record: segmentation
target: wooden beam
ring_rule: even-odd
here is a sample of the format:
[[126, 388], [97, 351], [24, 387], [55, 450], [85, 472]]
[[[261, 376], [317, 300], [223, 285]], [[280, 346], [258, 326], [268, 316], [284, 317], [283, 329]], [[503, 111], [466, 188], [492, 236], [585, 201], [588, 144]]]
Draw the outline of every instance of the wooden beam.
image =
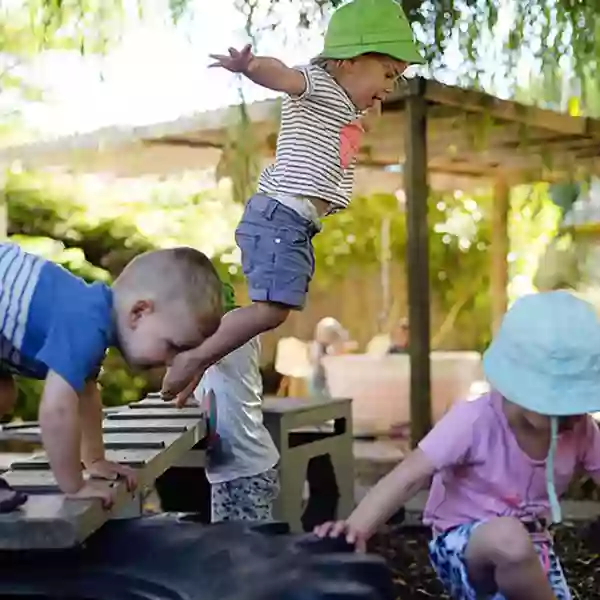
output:
[[509, 248], [508, 219], [510, 204], [510, 188], [504, 180], [497, 180], [494, 186], [492, 210], [491, 244], [490, 253], [490, 287], [492, 316], [492, 330], [494, 335], [497, 331], [508, 306], [508, 270], [509, 266], [508, 261]]
[[567, 114], [525, 105], [515, 102], [501, 99], [479, 91], [444, 85], [434, 81], [426, 81], [426, 87], [425, 96], [428, 101], [440, 104], [461, 107], [466, 111], [486, 113], [495, 118], [511, 122], [517, 122], [529, 126], [570, 135], [579, 135], [593, 137], [600, 136], [600, 121], [596, 119], [571, 116]]
[[404, 177], [406, 200], [407, 241], [406, 260], [408, 271], [408, 306], [409, 312], [410, 399], [411, 443], [415, 446], [431, 428], [431, 380], [430, 357], [430, 299], [429, 276], [428, 195], [427, 166], [427, 107], [424, 95], [425, 85], [423, 79], [418, 78], [411, 81], [412, 94], [406, 98], [405, 154]]

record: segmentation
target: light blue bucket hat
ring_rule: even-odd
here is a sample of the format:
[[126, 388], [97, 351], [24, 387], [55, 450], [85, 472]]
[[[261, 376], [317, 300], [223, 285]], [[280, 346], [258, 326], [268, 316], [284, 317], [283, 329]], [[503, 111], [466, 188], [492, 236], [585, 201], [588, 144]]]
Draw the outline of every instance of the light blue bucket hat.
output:
[[560, 507], [554, 485], [553, 461], [558, 432], [558, 417], [584, 414], [600, 410], [600, 319], [593, 305], [567, 291], [552, 291], [525, 296], [516, 301], [506, 314], [496, 335], [483, 357], [484, 373], [491, 386], [510, 401], [528, 410], [552, 417], [552, 437], [546, 465], [546, 476], [553, 521], [561, 522]]

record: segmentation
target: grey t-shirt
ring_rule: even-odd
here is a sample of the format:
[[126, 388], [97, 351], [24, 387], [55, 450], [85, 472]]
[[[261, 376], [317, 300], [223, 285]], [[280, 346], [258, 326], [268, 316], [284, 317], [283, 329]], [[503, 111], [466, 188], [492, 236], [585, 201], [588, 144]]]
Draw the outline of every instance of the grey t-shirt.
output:
[[196, 399], [201, 402], [205, 393], [212, 389], [214, 396], [214, 404], [211, 408], [211, 424], [218, 437], [207, 452], [206, 469], [207, 480], [211, 483], [221, 483], [244, 477], [250, 477], [273, 468], [279, 462], [279, 454], [276, 447], [263, 423], [262, 404], [262, 380], [259, 368], [260, 346], [258, 338], [254, 338], [215, 364], [206, 371], [195, 392]]

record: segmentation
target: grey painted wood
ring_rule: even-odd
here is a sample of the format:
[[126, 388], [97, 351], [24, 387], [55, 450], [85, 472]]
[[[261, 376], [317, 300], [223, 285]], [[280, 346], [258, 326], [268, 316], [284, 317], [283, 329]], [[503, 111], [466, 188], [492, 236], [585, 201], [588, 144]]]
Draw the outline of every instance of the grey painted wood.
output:
[[[127, 449], [123, 450], [106, 450], [105, 454], [106, 459], [136, 468], [140, 468], [149, 462], [159, 454], [161, 453], [162, 449]], [[15, 471], [26, 470], [37, 470], [50, 469], [48, 458], [44, 453], [40, 455], [32, 457], [28, 459], [16, 461], [11, 464], [11, 470]]]
[[283, 414], [286, 413], [313, 412], [322, 408], [329, 408], [334, 406], [350, 404], [352, 399], [346, 398], [306, 398], [284, 397], [274, 397], [270, 396], [264, 398], [263, 405], [263, 412]]
[[155, 419], [159, 418], [176, 419], [180, 419], [199, 418], [203, 416], [203, 412], [199, 408], [193, 407], [185, 407], [180, 409], [173, 407], [165, 407], [155, 408], [144, 407], [144, 410], [134, 410], [129, 408], [117, 413], [106, 414], [107, 420], [144, 419]]
[[[99, 500], [77, 500], [69, 499], [58, 493], [58, 487], [45, 456], [36, 456], [28, 460], [17, 462], [16, 467], [22, 467], [5, 472], [4, 476], [11, 485], [30, 494], [28, 500], [22, 508], [10, 514], [0, 515], [0, 550], [29, 549], [55, 549], [72, 547], [84, 540], [108, 520], [123, 515], [131, 504], [139, 500], [139, 494], [134, 497], [127, 491], [124, 481], [110, 482], [99, 481], [99, 485], [114, 486], [116, 490], [116, 501], [110, 512], [103, 509]], [[107, 449], [107, 458], [134, 465], [138, 470], [139, 490], [149, 488], [162, 473], [188, 453], [191, 448], [206, 435], [205, 419], [189, 416], [182, 418], [160, 418], [153, 417], [138, 419], [105, 419], [103, 424], [108, 447], [111, 442], [117, 444], [118, 449]], [[150, 448], [125, 448], [128, 438], [134, 446], [150, 440], [154, 446]], [[39, 427], [29, 425], [21, 430], [31, 435], [40, 435]], [[155, 446], [162, 441], [163, 448]]]
[[149, 449], [156, 448], [163, 449], [175, 442], [178, 437], [178, 433], [155, 433], [139, 432], [137, 433], [105, 433], [104, 438], [105, 448], [114, 450], [127, 449]]
[[197, 423], [201, 419], [197, 418], [175, 419], [164, 419], [157, 418], [153, 419], [108, 419], [103, 422], [103, 433], [139, 433], [143, 432], [150, 433], [180, 433]]
[[[289, 523], [293, 531], [302, 532], [301, 518], [303, 513], [302, 494], [309, 461], [314, 457], [326, 454], [330, 456], [340, 494], [337, 518], [346, 518], [350, 513], [354, 505], [354, 481], [352, 443], [352, 426], [351, 399], [266, 398], [263, 404], [264, 421], [280, 453], [279, 473], [280, 477], [280, 492], [275, 504], [275, 517]], [[302, 428], [318, 428], [331, 421], [335, 423], [333, 433], [321, 432], [325, 436], [314, 438], [308, 435], [305, 442], [290, 447], [290, 432], [296, 432]]]

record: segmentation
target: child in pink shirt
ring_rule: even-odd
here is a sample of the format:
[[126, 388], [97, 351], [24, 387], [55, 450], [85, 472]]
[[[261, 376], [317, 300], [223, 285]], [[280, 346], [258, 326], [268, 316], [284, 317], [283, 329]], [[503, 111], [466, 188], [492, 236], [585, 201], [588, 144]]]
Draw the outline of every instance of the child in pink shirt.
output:
[[484, 369], [493, 391], [473, 401], [457, 403], [402, 463], [376, 485], [345, 522], [326, 523], [315, 530], [321, 537], [345, 534], [348, 540], [364, 550], [366, 540], [401, 506], [433, 478], [423, 520], [432, 527], [433, 537], [429, 547], [433, 567], [453, 598], [471, 600], [478, 598], [544, 600], [570, 600], [571, 595], [547, 527], [561, 520], [558, 497], [565, 492], [575, 472], [582, 469], [600, 483], [600, 429], [587, 413], [600, 410], [600, 321], [592, 306], [567, 292], [559, 291], [530, 295], [517, 301], [507, 314], [498, 333], [484, 356]]

